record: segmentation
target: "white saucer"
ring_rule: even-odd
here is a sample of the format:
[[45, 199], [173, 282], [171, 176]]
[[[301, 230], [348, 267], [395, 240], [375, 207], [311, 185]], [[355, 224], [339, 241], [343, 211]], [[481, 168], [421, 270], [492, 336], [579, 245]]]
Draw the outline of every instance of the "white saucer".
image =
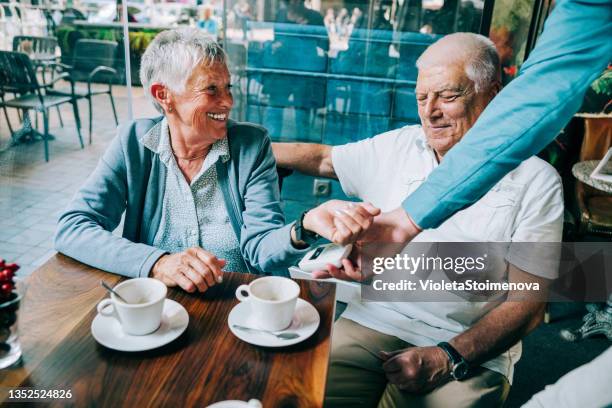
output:
[[262, 408], [262, 405], [260, 401], [256, 399], [252, 399], [247, 402], [238, 400], [231, 400], [221, 401], [208, 406], [205, 408]]
[[314, 306], [305, 300], [298, 298], [294, 315], [291, 325], [286, 329], [279, 332], [293, 332], [298, 333], [299, 337], [289, 340], [280, 339], [270, 334], [264, 333], [258, 333], [235, 329], [232, 325], [239, 325], [253, 328], [257, 328], [257, 324], [251, 316], [249, 303], [239, 302], [230, 312], [228, 318], [228, 324], [231, 331], [238, 338], [248, 343], [259, 346], [268, 347], [284, 347], [299, 343], [305, 340], [315, 333], [320, 323], [320, 317], [318, 312]]
[[91, 326], [91, 332], [96, 341], [104, 346], [115, 350], [131, 352], [148, 350], [160, 347], [171, 342], [180, 336], [188, 326], [189, 316], [185, 308], [174, 300], [166, 299], [164, 303], [163, 313], [160, 327], [154, 332], [150, 334], [141, 336], [136, 336], [125, 334], [121, 328], [120, 324], [115, 318], [104, 316], [98, 314], [94, 319]]

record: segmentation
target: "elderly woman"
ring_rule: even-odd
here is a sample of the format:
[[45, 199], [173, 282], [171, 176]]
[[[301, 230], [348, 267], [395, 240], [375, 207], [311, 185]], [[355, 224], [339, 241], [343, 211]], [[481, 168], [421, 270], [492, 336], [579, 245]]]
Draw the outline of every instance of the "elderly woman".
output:
[[[97, 268], [131, 277], [155, 277], [169, 286], [179, 286], [188, 291], [202, 291], [222, 280], [222, 270], [287, 275], [287, 268], [302, 256], [317, 233], [337, 242], [346, 242], [368, 227], [378, 210], [367, 204], [351, 205], [341, 202], [329, 202], [303, 214], [296, 223], [285, 225], [280, 206], [276, 168], [267, 133], [262, 127], [228, 120], [233, 101], [225, 54], [218, 44], [195, 29], [178, 29], [159, 33], [143, 55], [140, 74], [143, 87], [162, 117], [134, 121], [122, 127], [92, 174], [60, 218], [55, 243], [57, 251]], [[122, 237], [111, 234], [125, 213]]]

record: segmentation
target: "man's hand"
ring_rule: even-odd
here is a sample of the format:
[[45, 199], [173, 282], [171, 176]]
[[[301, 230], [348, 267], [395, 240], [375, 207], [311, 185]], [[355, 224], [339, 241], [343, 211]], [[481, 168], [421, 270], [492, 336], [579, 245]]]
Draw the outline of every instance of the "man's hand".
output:
[[[370, 276], [365, 276], [362, 271], [361, 262], [362, 257], [364, 257], [363, 250], [368, 249], [376, 252], [385, 247], [384, 243], [407, 243], [420, 233], [421, 231], [401, 207], [400, 208], [387, 213], [381, 213], [373, 218], [373, 221], [356, 236], [361, 241], [354, 244], [352, 252], [348, 259], [342, 260], [342, 268], [338, 268], [330, 264], [326, 265], [326, 270], [313, 271], [313, 277], [317, 279], [334, 278], [342, 280], [353, 281], [365, 281]], [[389, 251], [395, 251], [388, 253], [372, 253], [370, 258], [377, 256], [387, 256], [391, 257], [396, 255], [397, 246], [388, 246]], [[377, 243], [382, 245], [376, 246], [363, 246], [359, 244], [363, 242]]]
[[194, 247], [179, 253], [165, 255], [158, 259], [151, 270], [150, 276], [161, 281], [169, 287], [179, 286], [186, 291], [191, 293], [197, 290], [203, 292], [223, 280], [223, 275], [222, 268], [227, 264], [225, 260], [219, 259], [209, 252], [199, 247]]
[[375, 216], [380, 214], [380, 210], [369, 203], [359, 203], [337, 200], [330, 200], [307, 212], [303, 221], [303, 225], [307, 230], [315, 232], [325, 238], [337, 244], [344, 245], [354, 242], [359, 238], [361, 234], [371, 226]]
[[379, 355], [384, 362], [383, 369], [389, 382], [397, 386], [401, 390], [417, 393], [428, 392], [449, 380], [451, 369], [450, 362], [445, 352], [440, 347], [412, 347], [391, 352], [380, 351]]

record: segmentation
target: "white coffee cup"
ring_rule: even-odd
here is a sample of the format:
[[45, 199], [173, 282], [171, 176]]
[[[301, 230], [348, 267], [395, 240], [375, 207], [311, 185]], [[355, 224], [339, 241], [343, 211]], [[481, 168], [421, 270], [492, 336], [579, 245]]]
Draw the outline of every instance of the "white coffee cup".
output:
[[242, 302], [248, 302], [251, 309], [253, 325], [260, 329], [274, 331], [282, 330], [290, 326], [293, 317], [298, 296], [300, 292], [300, 288], [298, 284], [292, 280], [287, 278], [274, 276], [269, 276], [256, 279], [248, 285], [242, 285], [237, 288], [236, 293], [236, 297]]
[[115, 291], [129, 303], [122, 302], [115, 294], [103, 300], [97, 305], [97, 309], [100, 314], [104, 316], [116, 318], [119, 322], [123, 331], [127, 334], [132, 335], [144, 335], [152, 333], [160, 327], [164, 303], [167, 292], [167, 286], [160, 281], [152, 278], [136, 278], [125, 281], [114, 287]]

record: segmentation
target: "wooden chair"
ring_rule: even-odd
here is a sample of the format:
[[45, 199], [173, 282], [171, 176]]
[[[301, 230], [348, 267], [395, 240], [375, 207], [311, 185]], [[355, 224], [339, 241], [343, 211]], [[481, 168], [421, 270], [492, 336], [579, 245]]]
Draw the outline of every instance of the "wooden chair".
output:
[[[31, 60], [26, 53], [7, 51], [0, 51], [0, 94], [6, 95], [0, 102], [3, 108], [7, 107], [19, 109], [25, 111], [34, 110], [43, 114], [44, 133], [40, 133], [33, 129], [27, 129], [27, 132], [41, 137], [44, 142], [45, 161], [49, 161], [48, 142], [50, 138], [49, 129], [49, 109], [65, 103], [72, 103], [78, 138], [82, 149], [84, 147], [80, 129], [80, 121], [75, 99], [70, 96], [49, 95], [45, 92], [49, 84], [39, 83]], [[17, 95], [12, 99], [6, 100], [7, 92]], [[65, 79], [68, 75], [59, 75], [55, 80]]]

